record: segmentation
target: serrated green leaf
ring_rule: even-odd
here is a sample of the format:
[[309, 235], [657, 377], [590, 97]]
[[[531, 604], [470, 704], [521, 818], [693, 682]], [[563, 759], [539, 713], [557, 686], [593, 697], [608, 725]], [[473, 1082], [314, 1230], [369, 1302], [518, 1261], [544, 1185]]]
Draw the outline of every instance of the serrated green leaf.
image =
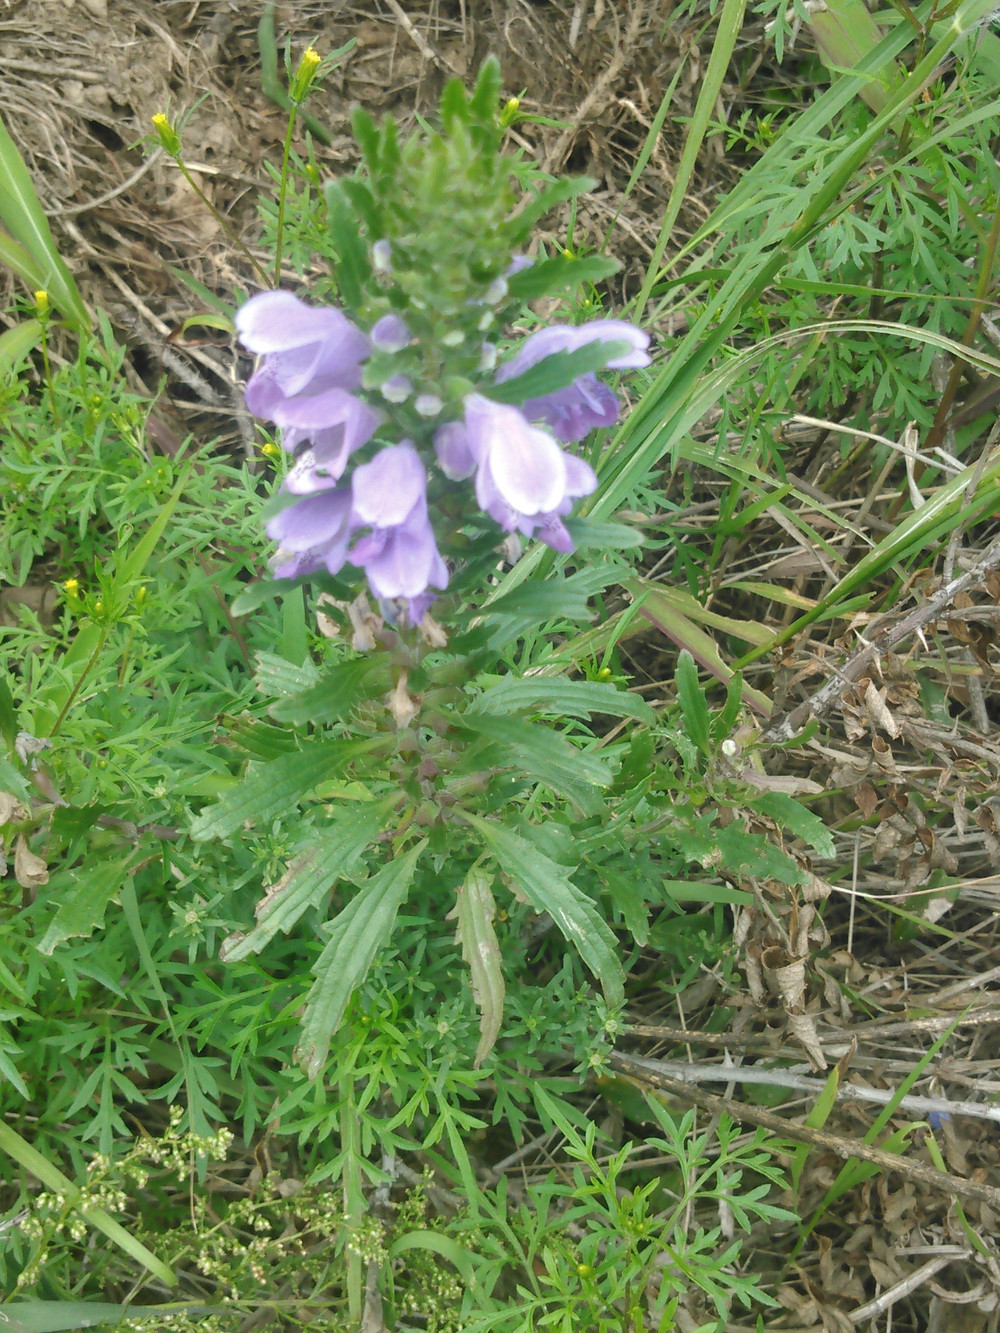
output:
[[[725, 827], [713, 826], [710, 835], [714, 845], [713, 851], [720, 856], [722, 865], [739, 874], [751, 874], [757, 879], [773, 878], [788, 884], [800, 884], [805, 876], [793, 859], [760, 835], [746, 831], [740, 820]], [[678, 837], [683, 850], [687, 851], [683, 838]]]
[[298, 693], [314, 686], [319, 678], [319, 672], [311, 662], [307, 661], [298, 666], [278, 655], [259, 651], [255, 656], [254, 683], [259, 692], [265, 696], [279, 698]]
[[252, 764], [247, 775], [213, 805], [201, 813], [190, 826], [193, 840], [224, 839], [243, 827], [246, 822], [258, 823], [287, 812], [307, 796], [320, 781], [340, 774], [351, 760], [370, 747], [370, 742], [353, 742], [334, 739], [312, 742], [300, 750], [258, 765]]
[[410, 887], [419, 859], [427, 844], [426, 838], [404, 855], [392, 860], [359, 890], [331, 924], [328, 941], [313, 969], [316, 980], [309, 994], [303, 1019], [302, 1034], [297, 1056], [310, 1079], [315, 1079], [325, 1064], [332, 1038], [341, 1021], [352, 994], [364, 979], [378, 950], [388, 944], [398, 910]]
[[103, 926], [105, 913], [111, 900], [120, 890], [127, 876], [131, 856], [108, 862], [97, 861], [94, 865], [59, 873], [50, 879], [46, 892], [58, 905], [56, 914], [36, 948], [42, 953], [50, 956], [57, 946], [70, 938], [90, 936], [95, 929]]
[[609, 1004], [618, 1005], [624, 1000], [623, 976], [616, 939], [590, 899], [570, 881], [565, 870], [552, 861], [531, 844], [501, 825], [466, 812], [462, 817], [478, 830], [502, 872], [513, 880], [522, 894], [538, 912], [547, 912], [567, 940], [574, 945], [586, 965], [598, 980]]
[[619, 270], [621, 264], [611, 256], [591, 255], [580, 257], [558, 255], [546, 260], [540, 260], [510, 278], [508, 282], [511, 294], [520, 300], [531, 301], [545, 295], [584, 283], [596, 283], [605, 279]]
[[555, 793], [568, 798], [585, 814], [594, 814], [602, 805], [601, 789], [610, 785], [612, 776], [607, 764], [596, 756], [580, 749], [547, 726], [537, 726], [524, 718], [467, 712], [462, 719], [464, 726], [485, 737], [498, 747], [500, 765], [512, 765], [549, 788]]
[[521, 374], [493, 385], [483, 391], [488, 398], [499, 403], [519, 405], [530, 399], [549, 394], [570, 384], [582, 375], [606, 368], [609, 361], [631, 350], [630, 344], [622, 340], [610, 341], [595, 340], [575, 350], [555, 352], [534, 364]]
[[502, 1024], [505, 992], [501, 953], [493, 926], [495, 905], [490, 886], [490, 878], [482, 869], [474, 867], [458, 890], [456, 905], [448, 917], [457, 921], [456, 938], [461, 945], [463, 958], [469, 967], [474, 999], [480, 1013], [480, 1037], [473, 1066], [478, 1069], [495, 1044]]
[[382, 826], [384, 817], [378, 806], [364, 806], [336, 812], [327, 828], [291, 862], [287, 872], [277, 884], [270, 886], [256, 909], [257, 925], [243, 937], [234, 937], [223, 945], [220, 956], [224, 962], [236, 962], [261, 951], [278, 932], [287, 933], [310, 907], [318, 906], [338, 879], [349, 876]]
[[835, 844], [832, 833], [821, 818], [787, 793], [779, 792], [768, 792], [749, 801], [750, 807], [764, 813], [815, 849], [820, 856], [830, 858], [835, 856]]
[[361, 657], [336, 664], [328, 670], [308, 690], [287, 695], [271, 706], [270, 713], [276, 720], [295, 724], [332, 722], [344, 716], [359, 699], [371, 698], [388, 692], [391, 686], [389, 663], [383, 654], [376, 657]]
[[708, 756], [710, 752], [709, 725], [709, 712], [692, 655], [685, 649], [680, 653], [675, 670], [675, 682], [680, 706], [687, 734], [704, 756]]
[[590, 621], [593, 614], [588, 603], [590, 591], [572, 579], [535, 581], [516, 588], [481, 610], [482, 618], [498, 623], [498, 627], [490, 641], [507, 644], [536, 627], [549, 621], [562, 619], [578, 622]]
[[504, 677], [495, 685], [481, 693], [470, 706], [469, 713], [481, 712], [501, 716], [530, 711], [547, 712], [559, 717], [586, 719], [598, 714], [621, 718], [626, 717], [649, 724], [655, 723], [657, 714], [642, 697], [619, 690], [613, 683], [573, 680], [562, 677], [528, 677], [522, 678]]

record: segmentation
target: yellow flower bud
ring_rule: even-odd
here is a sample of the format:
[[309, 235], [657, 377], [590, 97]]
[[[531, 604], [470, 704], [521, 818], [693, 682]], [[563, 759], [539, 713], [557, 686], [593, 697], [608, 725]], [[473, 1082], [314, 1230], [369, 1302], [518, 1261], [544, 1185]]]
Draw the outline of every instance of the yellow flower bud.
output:
[[321, 58], [314, 48], [309, 47], [303, 54], [291, 84], [290, 97], [295, 104], [301, 103], [309, 93], [317, 70], [321, 63]]
[[75, 596], [79, 589], [79, 581], [74, 578], [70, 578], [63, 583], [63, 587], [67, 594], [71, 596]]
[[518, 113], [520, 106], [520, 99], [516, 97], [508, 99], [501, 110], [499, 116], [499, 122], [502, 127], [506, 128], [513, 124], [517, 118]]
[[612, 676], [612, 670], [606, 666], [599, 669], [596, 676], [597, 681], [604, 682], [611, 680]]
[[48, 312], [50, 303], [48, 292], [43, 289], [34, 292], [34, 298], [37, 311], [39, 315], [43, 315]]
[[278, 445], [272, 442], [268, 442], [261, 446], [261, 452], [266, 458], [273, 459], [280, 457], [282, 450]]
[[164, 113], [157, 113], [152, 118], [152, 123], [156, 131], [161, 145], [167, 153], [174, 157], [179, 156], [181, 146], [179, 136]]
[[144, 584], [137, 589], [135, 596], [135, 603], [136, 607], [140, 607], [145, 601], [147, 594], [147, 589]]

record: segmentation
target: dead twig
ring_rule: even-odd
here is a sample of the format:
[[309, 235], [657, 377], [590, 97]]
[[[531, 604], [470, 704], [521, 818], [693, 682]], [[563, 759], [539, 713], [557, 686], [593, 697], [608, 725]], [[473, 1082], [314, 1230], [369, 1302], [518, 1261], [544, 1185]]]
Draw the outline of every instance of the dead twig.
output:
[[893, 1153], [822, 1130], [808, 1128], [760, 1108], [702, 1091], [682, 1082], [647, 1069], [633, 1057], [614, 1051], [608, 1057], [608, 1064], [642, 1091], [650, 1087], [697, 1106], [713, 1115], [724, 1114], [741, 1123], [763, 1127], [778, 1136], [828, 1150], [845, 1160], [853, 1158], [869, 1162], [888, 1172], [895, 1172], [938, 1193], [987, 1202], [993, 1208], [1000, 1207], [1000, 1189], [913, 1162]]

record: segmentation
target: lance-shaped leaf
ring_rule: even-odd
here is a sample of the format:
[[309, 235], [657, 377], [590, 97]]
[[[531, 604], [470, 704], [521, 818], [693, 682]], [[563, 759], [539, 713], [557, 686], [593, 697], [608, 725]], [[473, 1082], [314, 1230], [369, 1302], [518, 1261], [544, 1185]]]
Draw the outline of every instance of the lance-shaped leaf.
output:
[[504, 676], [497, 685], [479, 695], [471, 706], [469, 712], [503, 716], [528, 710], [554, 713], [558, 716], [588, 719], [594, 714], [629, 718], [650, 724], [656, 721], [656, 711], [639, 696], [621, 691], [612, 683], [572, 680], [565, 678], [526, 677], [521, 679]]
[[536, 911], [548, 913], [567, 940], [575, 946], [584, 962], [597, 978], [609, 1004], [620, 1005], [624, 998], [623, 977], [616, 938], [589, 898], [569, 880], [566, 870], [551, 860], [535, 847], [500, 824], [466, 813], [462, 816], [479, 832], [502, 872], [509, 877]]
[[571, 351], [557, 351], [545, 357], [516, 377], [495, 384], [484, 391], [487, 397], [498, 402], [518, 405], [530, 399], [546, 395], [570, 384], [581, 375], [606, 368], [610, 361], [633, 350], [626, 340], [604, 341], [597, 340]]
[[0, 219], [17, 245], [29, 256], [29, 274], [38, 287], [47, 291], [51, 299], [75, 331], [83, 332], [91, 328], [91, 318], [74, 281], [55, 244], [49, 224], [36, 193], [28, 170], [4, 124], [0, 118]]
[[314, 1079], [324, 1067], [332, 1038], [341, 1021], [352, 994], [363, 981], [377, 952], [389, 942], [398, 909], [410, 888], [419, 858], [428, 843], [425, 838], [407, 853], [391, 861], [358, 891], [349, 903], [332, 922], [328, 941], [313, 969], [316, 979], [307, 1000], [297, 1057], [310, 1079]]
[[500, 765], [515, 767], [543, 784], [556, 794], [568, 798], [585, 814], [594, 813], [601, 805], [600, 789], [610, 785], [612, 776], [607, 764], [593, 754], [579, 749], [549, 727], [536, 725], [523, 718], [466, 713], [462, 719], [463, 725], [491, 740]]
[[502, 1023], [505, 989], [500, 949], [493, 926], [495, 905], [490, 886], [490, 878], [481, 868], [473, 867], [458, 890], [456, 906], [446, 919], [457, 921], [456, 938], [461, 945], [463, 958], [469, 967], [474, 998], [480, 1013], [480, 1037], [473, 1066], [479, 1068], [495, 1044]]
[[334, 739], [315, 742], [300, 750], [259, 765], [252, 765], [246, 777], [222, 797], [218, 802], [201, 813], [192, 824], [191, 833], [196, 842], [229, 837], [247, 822], [260, 822], [286, 812], [305, 797], [320, 781], [339, 775], [354, 757], [370, 747], [370, 742], [348, 742]]
[[234, 962], [261, 951], [278, 932], [287, 933], [307, 909], [317, 906], [336, 880], [350, 875], [364, 851], [376, 836], [382, 823], [379, 807], [366, 806], [360, 809], [342, 810], [335, 815], [331, 825], [294, 860], [278, 883], [269, 887], [265, 896], [256, 906], [257, 925], [245, 936], [234, 935], [224, 942], [219, 954], [223, 961]]

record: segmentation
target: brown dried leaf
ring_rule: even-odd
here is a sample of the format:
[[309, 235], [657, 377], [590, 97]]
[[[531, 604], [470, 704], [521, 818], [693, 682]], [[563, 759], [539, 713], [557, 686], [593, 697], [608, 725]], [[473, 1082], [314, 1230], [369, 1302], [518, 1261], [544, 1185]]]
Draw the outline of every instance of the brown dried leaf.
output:
[[898, 739], [901, 733], [900, 728], [888, 707], [885, 700], [886, 689], [878, 690], [873, 682], [869, 681], [865, 692], [864, 699], [865, 708], [869, 719], [873, 727], [877, 727], [888, 734], [892, 739]]
[[49, 875], [46, 862], [30, 850], [24, 836], [19, 834], [16, 842], [14, 863], [15, 877], [21, 888], [32, 889], [40, 887], [48, 883]]

